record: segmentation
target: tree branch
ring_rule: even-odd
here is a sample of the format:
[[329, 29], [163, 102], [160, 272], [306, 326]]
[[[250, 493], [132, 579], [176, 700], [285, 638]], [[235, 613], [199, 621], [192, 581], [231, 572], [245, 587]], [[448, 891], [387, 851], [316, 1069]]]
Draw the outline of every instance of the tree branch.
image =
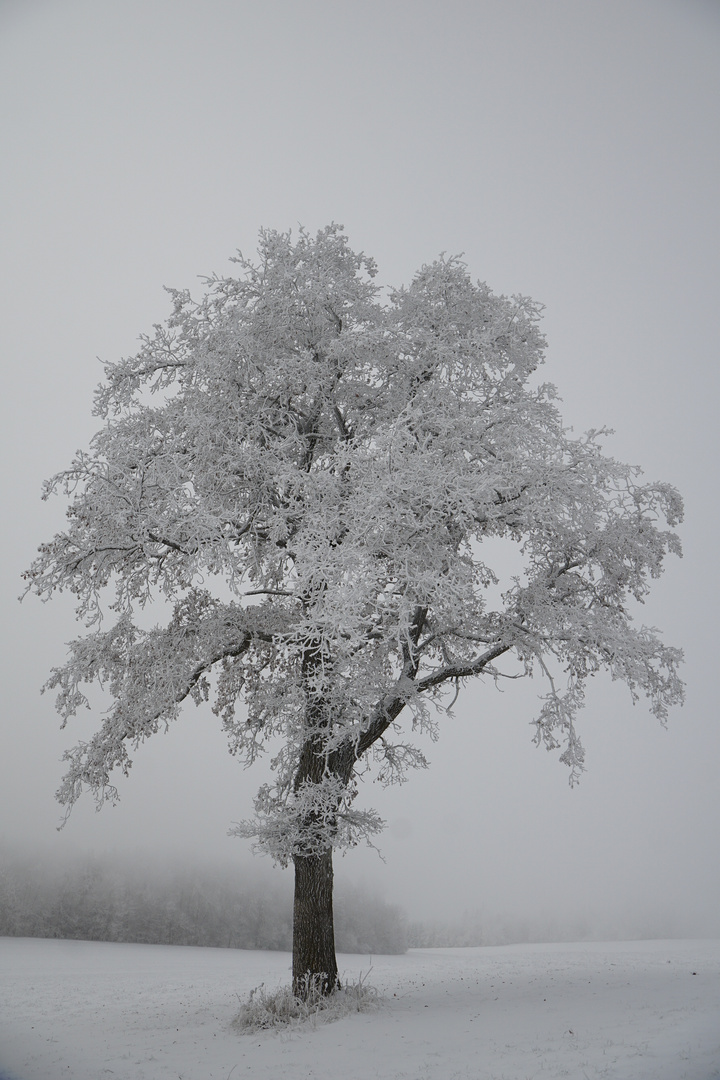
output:
[[421, 693], [445, 682], [472, 677], [479, 674], [494, 660], [511, 649], [512, 645], [498, 644], [473, 661], [466, 664], [459, 664], [441, 668], [427, 675], [416, 683], [417, 692]]

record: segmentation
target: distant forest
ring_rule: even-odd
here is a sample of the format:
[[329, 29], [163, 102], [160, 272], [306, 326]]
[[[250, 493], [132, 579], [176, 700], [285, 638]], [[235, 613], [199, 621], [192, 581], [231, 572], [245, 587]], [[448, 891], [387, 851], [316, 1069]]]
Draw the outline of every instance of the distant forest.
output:
[[[248, 875], [236, 870], [137, 867], [94, 859], [60, 866], [5, 855], [0, 866], [0, 936], [17, 936], [285, 951], [292, 949], [292, 882], [290, 876], [268, 874]], [[407, 924], [402, 910], [369, 891], [339, 884], [336, 897], [335, 918], [337, 948], [339, 952], [368, 954], [401, 953], [407, 949]]]
[[[262, 862], [229, 868], [132, 863], [126, 858], [89, 858], [64, 862], [30, 857], [5, 850], [0, 842], [0, 936], [45, 937], [140, 943], [289, 951], [292, 946], [292, 875], [270, 871]], [[371, 954], [404, 953], [408, 948], [461, 947], [547, 941], [683, 936], [683, 928], [668, 919], [645, 919], [636, 923], [592, 918], [570, 920], [538, 915], [530, 920], [500, 912], [491, 913], [479, 907], [446, 920], [410, 921], [402, 908], [383, 899], [376, 891], [338, 875], [335, 900], [335, 924], [337, 952]]]

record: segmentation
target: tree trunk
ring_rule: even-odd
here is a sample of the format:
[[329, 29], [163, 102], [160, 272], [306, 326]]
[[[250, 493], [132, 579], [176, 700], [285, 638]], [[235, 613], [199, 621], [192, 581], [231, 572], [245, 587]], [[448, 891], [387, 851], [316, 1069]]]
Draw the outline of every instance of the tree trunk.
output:
[[319, 856], [294, 856], [295, 878], [293, 930], [293, 993], [304, 1000], [318, 994], [327, 995], [339, 986], [337, 962], [335, 952], [333, 913], [333, 880], [332, 849]]

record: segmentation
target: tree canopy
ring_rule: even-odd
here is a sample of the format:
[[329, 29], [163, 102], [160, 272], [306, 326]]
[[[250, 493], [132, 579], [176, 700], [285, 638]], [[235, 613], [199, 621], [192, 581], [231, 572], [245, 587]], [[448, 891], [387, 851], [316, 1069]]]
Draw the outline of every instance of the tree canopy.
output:
[[[202, 299], [171, 290], [173, 311], [131, 358], [108, 364], [94, 404], [102, 425], [87, 449], [46, 486], [69, 496], [68, 527], [43, 546], [26, 577], [40, 597], [70, 589], [86, 627], [50, 680], [64, 723], [87, 703], [85, 684], [101, 681], [113, 700], [94, 737], [67, 752], [67, 773], [57, 797], [69, 808], [88, 786], [100, 801], [117, 798], [112, 770], [127, 772], [137, 746], [173, 721], [186, 701], [211, 701], [233, 753], [248, 763], [269, 748], [275, 780], [258, 791], [254, 818], [239, 828], [282, 863], [367, 839], [383, 825], [373, 810], [355, 806], [357, 776], [367, 766], [388, 784], [427, 764], [413, 732], [433, 736], [456, 691], [475, 676], [535, 672], [545, 681], [535, 720], [537, 742], [560, 751], [574, 781], [584, 765], [574, 721], [589, 677], [604, 668], [661, 718], [682, 698], [678, 651], [632, 617], [670, 552], [679, 554], [680, 497], [668, 484], [643, 483], [639, 471], [603, 454], [604, 430], [575, 437], [562, 425], [554, 388], [537, 377], [545, 349], [539, 306], [523, 296], [497, 297], [454, 257], [423, 266], [408, 287], [382, 292], [372, 258], [352, 252], [341, 227], [332, 224], [315, 235], [262, 231], [257, 261], [237, 256], [238, 276], [208, 278]], [[493, 538], [511, 541], [523, 565], [517, 577], [501, 581]], [[167, 622], [147, 630], [138, 615], [156, 599]]]

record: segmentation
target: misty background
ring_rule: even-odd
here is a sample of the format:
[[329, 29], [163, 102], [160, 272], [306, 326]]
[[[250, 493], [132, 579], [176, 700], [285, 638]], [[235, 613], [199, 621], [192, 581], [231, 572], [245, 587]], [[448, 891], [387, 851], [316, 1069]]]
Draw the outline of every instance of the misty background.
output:
[[547, 363], [542, 377], [559, 386], [565, 423], [577, 430], [614, 427], [605, 451], [679, 487], [686, 500], [683, 561], [672, 559], [637, 620], [663, 628], [665, 640], [686, 650], [687, 702], [665, 729], [608, 679], [597, 679], [579, 723], [588, 771], [572, 791], [563, 765], [531, 743], [539, 684], [476, 682], [466, 687], [437, 744], [424, 746], [432, 766], [395, 790], [365, 782], [360, 797], [388, 820], [378, 853], [360, 848], [335, 862], [345, 889], [370, 889], [413, 919], [523, 924], [530, 936], [720, 936], [720, 731], [718, 727], [718, 318], [720, 227], [720, 7], [710, 0], [269, 0], [0, 0], [0, 274], [0, 321], [2, 465], [0, 851], [7, 860], [60, 869], [98, 860], [152, 876], [158, 867], [230, 874], [291, 890], [291, 873], [260, 864], [226, 829], [248, 815], [265, 766], [245, 771], [229, 756], [216, 717], [191, 705], [171, 730], [139, 748], [119, 805], [96, 814], [91, 797], [77, 806], [63, 832], [53, 796], [62, 775], [61, 752], [94, 730], [93, 716], [82, 716], [61, 732], [52, 699], [38, 690], [78, 632], [71, 597], [16, 602], [37, 546], [63, 526], [64, 503], [40, 501], [41, 481], [66, 466], [99, 426], [90, 411], [101, 364], [138, 351], [138, 336], [171, 312], [164, 285], [202, 292], [201, 275], [233, 272], [228, 260], [238, 248], [253, 253], [259, 227], [317, 229], [333, 220], [344, 224], [352, 247], [376, 257], [382, 284], [400, 285], [441, 252], [463, 253], [472, 275], [500, 293], [529, 295], [546, 305]]

